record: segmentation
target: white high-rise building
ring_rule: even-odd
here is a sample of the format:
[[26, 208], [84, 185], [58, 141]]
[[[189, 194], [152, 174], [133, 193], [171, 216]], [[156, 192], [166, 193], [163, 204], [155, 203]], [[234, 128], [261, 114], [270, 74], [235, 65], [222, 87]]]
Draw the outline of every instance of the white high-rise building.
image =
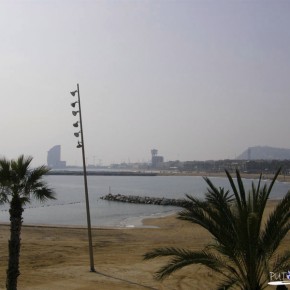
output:
[[61, 146], [59, 145], [55, 145], [55, 146], [51, 148], [48, 152], [47, 157], [47, 163], [48, 167], [53, 168], [65, 168], [66, 166], [66, 161], [61, 161]]

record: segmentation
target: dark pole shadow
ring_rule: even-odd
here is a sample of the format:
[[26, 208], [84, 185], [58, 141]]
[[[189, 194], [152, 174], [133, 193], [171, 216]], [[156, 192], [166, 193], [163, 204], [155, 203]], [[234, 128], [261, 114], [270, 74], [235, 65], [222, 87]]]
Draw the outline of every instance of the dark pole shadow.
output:
[[158, 290], [159, 289], [148, 286], [144, 285], [128, 280], [116, 277], [103, 273], [96, 271], [94, 273], [116, 280], [128, 283], [128, 284], [135, 285], [148, 289], [154, 290]]

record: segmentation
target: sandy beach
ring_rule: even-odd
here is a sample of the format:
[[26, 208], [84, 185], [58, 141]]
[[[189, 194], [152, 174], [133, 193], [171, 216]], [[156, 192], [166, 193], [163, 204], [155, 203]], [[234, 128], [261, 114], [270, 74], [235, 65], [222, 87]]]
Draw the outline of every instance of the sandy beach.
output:
[[[24, 226], [22, 233], [22, 242], [20, 268], [21, 273], [17, 289], [26, 290], [56, 290], [60, 289], [81, 290], [97, 289], [101, 290], [144, 289], [162, 289], [166, 290], [187, 289], [213, 289], [216, 282], [215, 274], [200, 266], [191, 266], [183, 269], [162, 282], [153, 279], [154, 272], [163, 264], [165, 260], [159, 259], [148, 261], [143, 261], [143, 254], [156, 247], [165, 246], [175, 246], [193, 249], [201, 248], [211, 237], [198, 226], [176, 219], [175, 215], [160, 218], [144, 220], [144, 225], [151, 227], [137, 228], [121, 228], [109, 229], [103, 228], [93, 229], [94, 262], [97, 273], [89, 272], [89, 261], [87, 235], [86, 229], [80, 228], [70, 228], [31, 226]], [[8, 225], [0, 225], [0, 289], [5, 289], [5, 285], [7, 262], [7, 245], [9, 230]], [[289, 233], [283, 245], [283, 248], [289, 247], [290, 241]], [[274, 206], [275, 201], [270, 201], [268, 211]]]

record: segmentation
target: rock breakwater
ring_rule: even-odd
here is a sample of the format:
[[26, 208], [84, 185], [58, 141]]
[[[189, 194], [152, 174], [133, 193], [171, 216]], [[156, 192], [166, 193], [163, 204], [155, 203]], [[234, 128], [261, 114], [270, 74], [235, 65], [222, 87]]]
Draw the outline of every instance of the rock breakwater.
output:
[[139, 204], [157, 205], [168, 206], [173, 206], [182, 207], [187, 202], [183, 199], [171, 199], [162, 197], [162, 198], [157, 197], [141, 196], [128, 195], [116, 194], [112, 194], [110, 193], [106, 195], [101, 197], [101, 199], [111, 201]]

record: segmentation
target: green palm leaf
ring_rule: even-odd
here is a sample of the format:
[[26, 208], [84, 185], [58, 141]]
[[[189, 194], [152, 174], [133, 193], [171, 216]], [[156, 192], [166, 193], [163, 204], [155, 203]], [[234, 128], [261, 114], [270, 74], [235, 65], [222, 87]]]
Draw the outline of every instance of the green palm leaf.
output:
[[53, 190], [49, 188], [43, 179], [43, 176], [49, 171], [45, 166], [41, 166], [35, 169], [31, 169], [30, 166], [32, 161], [32, 157], [25, 157], [22, 155], [18, 157], [18, 159], [9, 161], [5, 159], [0, 159], [0, 204], [9, 203], [10, 207], [9, 211], [11, 224], [10, 225], [10, 232], [11, 234], [9, 244], [9, 259], [8, 264], [6, 286], [7, 284], [7, 289], [17, 289], [17, 279], [20, 273], [19, 272], [20, 238], [21, 233], [23, 206], [31, 201], [31, 198], [35, 198], [42, 202], [48, 199], [53, 199], [55, 198]]
[[199, 225], [207, 230], [213, 236], [213, 242], [206, 245], [203, 251], [196, 251], [174, 248], [159, 248], [145, 254], [144, 259], [153, 259], [159, 257], [167, 257], [171, 259], [156, 273], [155, 278], [162, 279], [186, 266], [194, 264], [200, 264], [214, 270], [221, 278], [220, 289], [230, 289], [236, 287], [245, 290], [263, 290], [267, 284], [269, 272], [284, 269], [288, 269], [290, 261], [290, 252], [286, 252], [280, 257], [275, 256], [279, 246], [289, 231], [290, 191], [286, 194], [273, 211], [263, 226], [263, 217], [265, 208], [276, 179], [281, 170], [279, 168], [269, 186], [261, 184], [261, 174], [256, 188], [254, 183], [247, 194], [240, 173], [236, 170], [236, 183], [228, 171], [226, 172], [232, 192], [214, 186], [210, 179], [204, 178], [208, 186], [204, 201], [187, 194], [182, 210], [178, 214], [179, 219]]

